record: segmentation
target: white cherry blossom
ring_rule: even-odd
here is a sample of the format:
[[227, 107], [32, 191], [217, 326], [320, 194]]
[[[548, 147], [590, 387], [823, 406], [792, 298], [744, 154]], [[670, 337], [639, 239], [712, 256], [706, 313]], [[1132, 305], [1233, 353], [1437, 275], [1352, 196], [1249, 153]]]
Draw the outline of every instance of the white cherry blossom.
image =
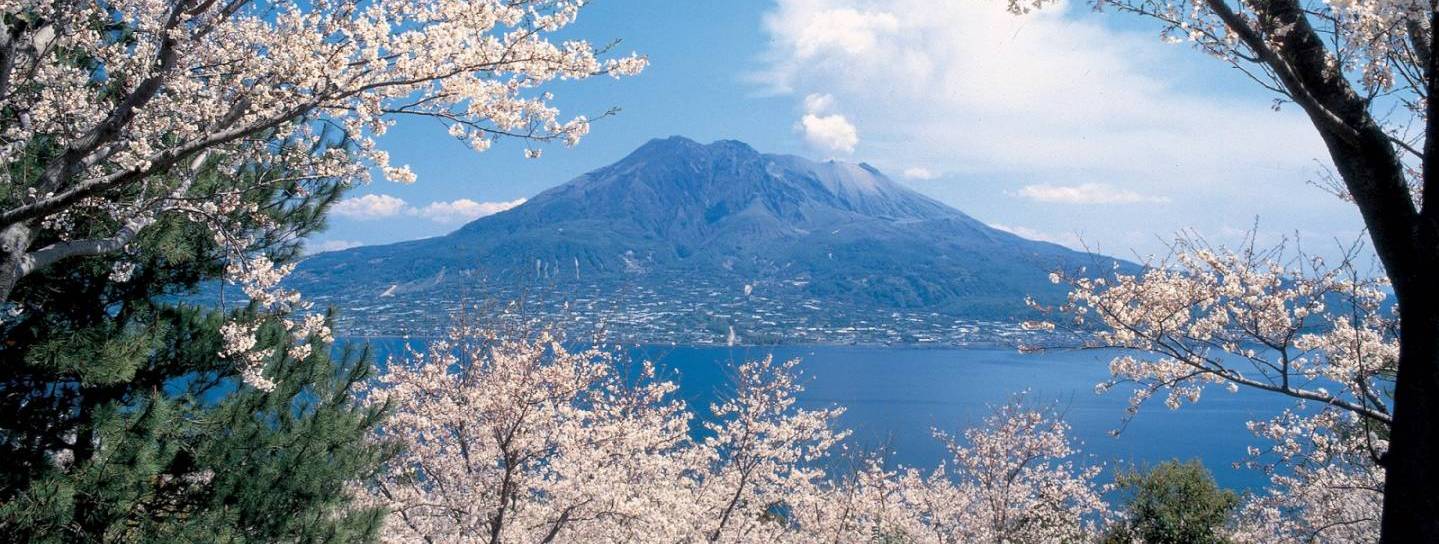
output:
[[[590, 129], [590, 117], [562, 118], [546, 88], [556, 81], [636, 74], [646, 66], [639, 55], [608, 56], [611, 45], [594, 45], [579, 38], [552, 39], [578, 18], [583, 0], [328, 0], [297, 2], [120, 0], [113, 2], [6, 0], [0, 8], [0, 164], [0, 181], [10, 190], [0, 193], [0, 303], [11, 304], [9, 294], [20, 278], [68, 258], [118, 252], [161, 216], [175, 216], [207, 226], [230, 255], [229, 278], [266, 311], [298, 310], [295, 295], [275, 288], [287, 270], [251, 253], [253, 222], [264, 218], [257, 208], [239, 205], [246, 190], [295, 184], [298, 194], [317, 183], [366, 183], [372, 168], [397, 183], [417, 181], [409, 166], [392, 164], [380, 141], [399, 117], [433, 119], [482, 152], [498, 137], [523, 140], [526, 156], [539, 156], [538, 142], [557, 141], [573, 146]], [[76, 214], [102, 218], [110, 233], [73, 233]], [[239, 357], [240, 338], [228, 336], [227, 355]], [[201, 175], [221, 178], [220, 186], [195, 181]]]

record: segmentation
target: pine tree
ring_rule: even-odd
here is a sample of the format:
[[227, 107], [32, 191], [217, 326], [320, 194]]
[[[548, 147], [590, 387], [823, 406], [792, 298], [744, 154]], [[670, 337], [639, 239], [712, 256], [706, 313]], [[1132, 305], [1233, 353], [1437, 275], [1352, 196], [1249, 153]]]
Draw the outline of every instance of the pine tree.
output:
[[1104, 543], [1141, 542], [1155, 544], [1223, 544], [1229, 542], [1225, 530], [1240, 503], [1239, 495], [1230, 490], [1219, 487], [1212, 475], [1198, 459], [1184, 462], [1169, 460], [1143, 472], [1132, 468], [1117, 475], [1115, 484], [1124, 502], [1124, 518], [1111, 529]]
[[[260, 329], [258, 347], [271, 355], [266, 375], [278, 385], [270, 392], [243, 385], [234, 363], [218, 356], [222, 348], [221, 324], [239, 317], [267, 318], [254, 307], [228, 308], [191, 303], [197, 290], [218, 284], [227, 257], [200, 222], [163, 217], [121, 254], [70, 259], [21, 281], [0, 324], [0, 501], [0, 541], [27, 542], [350, 542], [374, 540], [383, 512], [352, 506], [351, 491], [369, 477], [389, 454], [389, 447], [368, 438], [383, 412], [354, 403], [357, 387], [373, 373], [368, 353], [361, 349], [332, 350], [318, 337], [310, 353], [299, 360], [286, 351], [291, 341], [278, 319], [269, 318]], [[240, 196], [260, 211], [228, 220], [249, 222], [254, 251], [281, 263], [297, 259], [301, 249], [297, 240], [323, 226], [325, 210], [344, 190], [339, 183], [318, 184], [311, 180], [267, 185]], [[110, 218], [100, 213], [68, 217], [81, 228], [113, 229]], [[255, 165], [246, 175], [272, 174], [280, 164]], [[221, 187], [210, 173], [196, 182]]]

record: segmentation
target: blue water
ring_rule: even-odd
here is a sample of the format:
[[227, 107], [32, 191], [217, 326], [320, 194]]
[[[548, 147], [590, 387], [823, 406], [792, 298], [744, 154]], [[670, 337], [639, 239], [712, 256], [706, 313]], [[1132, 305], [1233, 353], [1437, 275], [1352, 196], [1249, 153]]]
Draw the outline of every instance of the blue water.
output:
[[[848, 409], [838, 423], [854, 431], [850, 446], [869, 450], [884, 447], [897, 465], [932, 467], [945, 457], [943, 446], [930, 435], [933, 427], [956, 433], [979, 422], [993, 407], [1026, 390], [1029, 401], [1056, 403], [1073, 430], [1087, 462], [1116, 466], [1152, 464], [1170, 459], [1201, 459], [1222, 486], [1249, 490], [1263, 486], [1268, 478], [1254, 470], [1233, 467], [1245, 458], [1246, 446], [1258, 442], [1245, 427], [1246, 421], [1271, 418], [1294, 403], [1272, 394], [1245, 390], [1232, 394], [1219, 387], [1209, 387], [1200, 403], [1169, 411], [1158, 398], [1149, 402], [1126, 427], [1123, 418], [1129, 392], [1121, 387], [1102, 395], [1094, 393], [1094, 385], [1108, 377], [1109, 354], [1094, 351], [1023, 354], [1011, 349], [927, 349], [884, 347], [805, 346], [795, 347], [645, 347], [636, 348], [635, 355], [658, 362], [666, 378], [680, 383], [680, 395], [692, 408], [707, 407], [727, 387], [726, 369], [733, 364], [773, 353], [777, 359], [800, 358], [806, 388], [799, 405], [809, 408], [842, 406]], [[371, 341], [381, 359], [402, 345], [400, 340]], [[1109, 432], [1124, 427], [1116, 438]]]

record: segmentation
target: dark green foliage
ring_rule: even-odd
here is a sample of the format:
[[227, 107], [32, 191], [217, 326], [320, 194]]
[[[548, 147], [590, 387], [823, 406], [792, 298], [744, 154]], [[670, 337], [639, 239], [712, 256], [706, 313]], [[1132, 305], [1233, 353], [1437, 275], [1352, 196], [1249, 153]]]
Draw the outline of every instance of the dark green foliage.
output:
[[1175, 459], [1161, 464], [1146, 472], [1131, 469], [1116, 476], [1116, 486], [1124, 495], [1124, 519], [1106, 535], [1105, 542], [1113, 544], [1135, 542], [1150, 544], [1218, 544], [1227, 542], [1224, 530], [1239, 502], [1239, 497], [1232, 491], [1220, 488], [1206, 468], [1197, 460], [1181, 463]]
[[[221, 276], [225, 256], [204, 226], [172, 214], [145, 231], [125, 254], [71, 259], [22, 280], [10, 298], [23, 312], [0, 321], [0, 484], [0, 542], [360, 542], [374, 540], [383, 512], [353, 505], [351, 489], [369, 477], [389, 454], [389, 447], [366, 439], [383, 412], [355, 403], [356, 388], [374, 372], [367, 352], [352, 349], [333, 357], [329, 346], [317, 343], [305, 359], [287, 355], [289, 340], [278, 319], [265, 315], [259, 345], [270, 357], [266, 375], [278, 385], [268, 393], [241, 384], [235, 364], [218, 356], [222, 345], [220, 327], [229, 317], [257, 315], [254, 308], [216, 309], [185, 304], [182, 297]], [[246, 215], [227, 218], [248, 228], [256, 241], [252, 249], [281, 262], [298, 257], [296, 238], [323, 226], [323, 211], [342, 191], [339, 183], [301, 189], [292, 183], [256, 184], [244, 195], [269, 221]], [[76, 217], [79, 233], [113, 230], [113, 219], [100, 215]], [[137, 265], [129, 281], [113, 281], [110, 271], [118, 260]], [[222, 191], [226, 181], [211, 173], [195, 184], [203, 190]], [[271, 164], [243, 169], [241, 176], [264, 176]]]
[[[5, 467], [6, 501], [0, 508], [0, 531], [20, 542], [257, 541], [353, 542], [371, 535], [378, 521], [377, 512], [348, 509], [347, 484], [368, 474], [380, 462], [382, 451], [364, 441], [364, 435], [376, 422], [379, 412], [355, 408], [351, 400], [354, 385], [368, 376], [370, 367], [360, 353], [333, 362], [322, 349], [303, 360], [284, 358], [270, 366], [279, 385], [271, 394], [236, 386], [233, 374], [213, 364], [220, 345], [218, 314], [193, 308], [167, 308], [158, 316], [169, 324], [156, 334], [136, 333], [154, 344], [153, 356], [165, 364], [142, 364], [130, 380], [93, 385], [70, 384], [46, 397], [51, 407], [24, 419], [39, 425], [49, 415], [51, 428], [5, 429], [28, 438], [67, 441], [74, 445], [69, 450], [7, 444], [7, 457], [25, 461]], [[93, 359], [94, 366], [127, 365], [121, 360]], [[277, 345], [282, 332], [273, 327], [264, 336]], [[46, 436], [58, 428], [72, 429], [59, 436]], [[65, 419], [57, 408], [64, 407], [72, 416]]]

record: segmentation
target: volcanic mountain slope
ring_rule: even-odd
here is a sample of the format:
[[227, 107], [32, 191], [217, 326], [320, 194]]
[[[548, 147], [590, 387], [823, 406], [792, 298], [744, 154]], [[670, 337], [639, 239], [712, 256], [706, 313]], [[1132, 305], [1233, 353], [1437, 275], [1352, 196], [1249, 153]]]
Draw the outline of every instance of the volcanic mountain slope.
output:
[[560, 288], [566, 279], [685, 293], [687, 284], [783, 286], [797, 299], [838, 303], [875, 310], [920, 309], [969, 318], [1004, 319], [1025, 315], [1024, 296], [1053, 300], [1062, 294], [1046, 280], [1051, 270], [1112, 265], [1113, 260], [1023, 238], [986, 225], [953, 208], [895, 183], [872, 166], [760, 153], [742, 142], [726, 140], [704, 145], [680, 136], [650, 141], [621, 160], [546, 191], [515, 208], [477, 220], [443, 237], [319, 254], [305, 261], [291, 279], [292, 284], [323, 299], [344, 291], [349, 298], [406, 295], [409, 300], [453, 298], [453, 291], [544, 277]]

